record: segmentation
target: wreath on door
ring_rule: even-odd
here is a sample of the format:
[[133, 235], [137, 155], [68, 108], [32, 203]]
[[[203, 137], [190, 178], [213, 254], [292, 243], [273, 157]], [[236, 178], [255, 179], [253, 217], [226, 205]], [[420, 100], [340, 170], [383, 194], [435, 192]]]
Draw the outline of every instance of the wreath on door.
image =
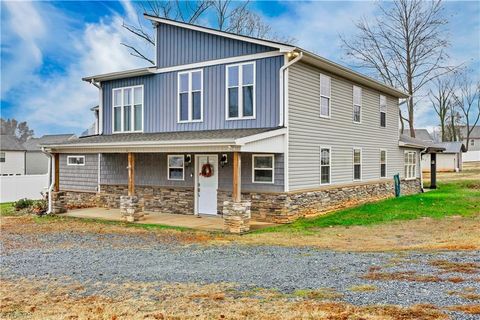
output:
[[203, 165], [201, 169], [200, 175], [204, 177], [211, 177], [213, 174], [213, 168], [211, 164], [209, 163], [207, 163]]

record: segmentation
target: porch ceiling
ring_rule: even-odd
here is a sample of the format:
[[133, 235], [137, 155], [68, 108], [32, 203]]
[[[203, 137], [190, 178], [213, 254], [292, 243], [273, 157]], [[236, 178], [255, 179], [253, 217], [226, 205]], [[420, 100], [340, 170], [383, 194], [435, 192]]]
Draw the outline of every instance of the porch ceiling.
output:
[[[251, 151], [252, 147], [259, 141], [263, 141], [285, 135], [286, 128], [258, 128], [256, 129], [240, 129], [197, 131], [152, 133], [123, 133], [107, 135], [101, 135], [82, 137], [57, 144], [45, 144], [41, 146], [47, 151], [54, 153], [69, 153], [78, 152], [87, 153], [110, 152], [122, 153], [125, 152], [218, 152], [241, 151]], [[272, 150], [260, 150], [266, 152], [283, 152], [283, 143], [277, 142], [273, 145], [272, 143]]]

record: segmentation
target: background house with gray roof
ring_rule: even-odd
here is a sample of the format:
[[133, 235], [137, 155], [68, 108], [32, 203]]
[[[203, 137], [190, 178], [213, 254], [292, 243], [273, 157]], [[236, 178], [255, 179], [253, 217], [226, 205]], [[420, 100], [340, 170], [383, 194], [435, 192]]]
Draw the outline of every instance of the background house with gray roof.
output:
[[480, 126], [475, 126], [472, 131], [468, 140], [468, 142], [466, 138], [467, 135], [466, 128], [464, 126], [460, 128], [460, 134], [463, 142], [466, 147], [468, 147], [468, 151], [464, 153], [463, 162], [480, 162]]
[[9, 135], [0, 135], [0, 175], [3, 176], [17, 175], [21, 175], [25, 174], [25, 156], [26, 150], [24, 146], [19, 142], [15, 136]]

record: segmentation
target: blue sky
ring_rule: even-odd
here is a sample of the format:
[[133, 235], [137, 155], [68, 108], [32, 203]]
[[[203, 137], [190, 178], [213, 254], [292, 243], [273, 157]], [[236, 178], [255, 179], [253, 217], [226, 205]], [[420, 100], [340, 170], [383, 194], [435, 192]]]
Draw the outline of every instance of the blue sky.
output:
[[[85, 76], [145, 66], [144, 62], [131, 56], [119, 42], [136, 42], [121, 26], [124, 20], [131, 23], [137, 21], [136, 3], [125, 1], [8, 2], [1, 1], [1, 116], [5, 118], [14, 117], [19, 120], [28, 122], [37, 135], [68, 132], [80, 133], [92, 123], [93, 117], [89, 108], [98, 103], [98, 90], [80, 79]], [[344, 2], [323, 2], [266, 1], [252, 3], [252, 7], [271, 25], [273, 32], [296, 38], [299, 46], [345, 65], [338, 35], [351, 36], [355, 31], [353, 23], [362, 16], [373, 17], [377, 14], [375, 3], [366, 1]], [[444, 4], [449, 23], [446, 31], [451, 44], [449, 51], [451, 61], [455, 63], [467, 63], [479, 76], [480, 72], [480, 1], [449, 1]], [[428, 99], [423, 99], [416, 113], [416, 127], [432, 127], [437, 123]], [[143, 43], [136, 44], [145, 47]]]

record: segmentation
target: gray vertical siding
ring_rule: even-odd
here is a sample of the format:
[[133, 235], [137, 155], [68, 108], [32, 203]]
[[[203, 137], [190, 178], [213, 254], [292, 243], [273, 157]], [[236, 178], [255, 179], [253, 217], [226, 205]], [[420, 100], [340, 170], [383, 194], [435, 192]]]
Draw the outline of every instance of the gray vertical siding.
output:
[[110, 81], [102, 83], [103, 88], [104, 134], [112, 134], [112, 89], [128, 86], [139, 85], [144, 85], [144, 132], [161, 132], [207, 130], [246, 128], [276, 127], [279, 122], [279, 70], [283, 64], [283, 56], [256, 60], [256, 119], [226, 121], [225, 116], [225, 96], [226, 92], [225, 77], [226, 65], [216, 65], [203, 68], [204, 83], [203, 92], [204, 107], [203, 122], [177, 124], [177, 72], [172, 72], [146, 76]]
[[[60, 173], [60, 190], [90, 191], [96, 191], [98, 184], [98, 154], [60, 154], [60, 165], [59, 169]], [[67, 166], [67, 155], [80, 155], [85, 156], [85, 166]]]
[[319, 118], [320, 89], [319, 84], [320, 70], [303, 63], [297, 63], [289, 69], [289, 184], [290, 190], [296, 190], [320, 187], [320, 146], [331, 146], [331, 183], [336, 184], [353, 182], [353, 148], [362, 148], [362, 181], [380, 180], [380, 149], [387, 149], [387, 178], [391, 179], [394, 174], [399, 173], [403, 177], [404, 169], [403, 150], [398, 147], [398, 99], [387, 96], [387, 128], [379, 127], [379, 93], [366, 87], [362, 87], [362, 124], [357, 124], [352, 122], [352, 82], [325, 72], [321, 72], [331, 77], [331, 119]]
[[48, 162], [49, 164], [48, 158], [45, 154], [40, 151], [27, 151], [25, 154], [25, 160], [26, 170], [25, 170], [27, 175], [30, 174], [34, 175], [41, 174], [46, 174], [48, 171]]
[[277, 50], [274, 48], [219, 36], [165, 24], [159, 24], [157, 31], [157, 67], [160, 68], [187, 64], [205, 61], [258, 53]]
[[[145, 186], [169, 186], [194, 187], [194, 182], [195, 154], [192, 154], [192, 164], [185, 168], [185, 181], [179, 181], [167, 180], [167, 153], [140, 153], [135, 155], [135, 184]], [[274, 192], [283, 191], [284, 177], [283, 154], [275, 154], [275, 173], [274, 184], [270, 184], [252, 183], [252, 154], [246, 153], [242, 155], [242, 190], [256, 192]], [[115, 185], [118, 184], [124, 185], [128, 183], [127, 160], [127, 154], [102, 154], [101, 161], [101, 184]], [[219, 190], [223, 190], [228, 191], [232, 190], [232, 179], [233, 175], [232, 168], [232, 154], [228, 153], [229, 163], [223, 167], [219, 166], [218, 170]], [[217, 154], [219, 159], [221, 154]]]

